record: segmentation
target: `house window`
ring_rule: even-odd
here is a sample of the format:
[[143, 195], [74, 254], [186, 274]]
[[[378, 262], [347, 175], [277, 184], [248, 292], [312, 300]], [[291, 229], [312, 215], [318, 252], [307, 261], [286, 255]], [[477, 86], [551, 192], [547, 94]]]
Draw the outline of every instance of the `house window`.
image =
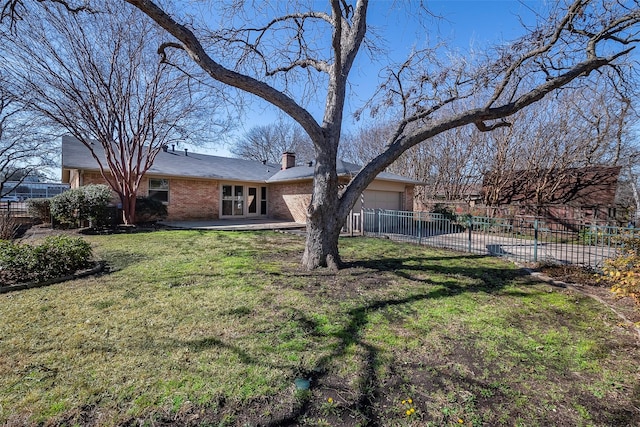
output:
[[222, 185], [222, 205], [221, 216], [244, 216], [244, 187], [241, 185]]
[[260, 204], [261, 208], [260, 209], [260, 214], [265, 215], [267, 214], [267, 187], [261, 187], [261, 191]]
[[149, 179], [148, 197], [154, 200], [160, 201], [164, 203], [168, 203], [169, 199], [169, 179]]

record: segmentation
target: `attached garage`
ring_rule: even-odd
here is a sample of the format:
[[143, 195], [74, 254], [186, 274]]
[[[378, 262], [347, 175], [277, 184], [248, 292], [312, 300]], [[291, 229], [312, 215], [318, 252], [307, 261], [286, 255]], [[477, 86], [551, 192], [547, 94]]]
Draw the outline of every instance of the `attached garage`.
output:
[[[402, 202], [404, 193], [405, 192], [377, 190], [364, 190], [364, 207], [368, 209], [403, 210]], [[358, 201], [354, 207], [354, 211], [359, 211], [361, 208], [361, 201]]]

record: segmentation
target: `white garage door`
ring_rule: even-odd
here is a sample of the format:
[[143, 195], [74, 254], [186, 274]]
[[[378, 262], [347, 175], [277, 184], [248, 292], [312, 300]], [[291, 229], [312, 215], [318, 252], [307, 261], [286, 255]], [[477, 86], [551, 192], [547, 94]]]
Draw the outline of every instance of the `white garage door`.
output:
[[[401, 210], [401, 201], [402, 193], [390, 191], [370, 190], [365, 190], [364, 195], [364, 204], [367, 209], [376, 209]], [[360, 203], [358, 202], [354, 208], [356, 210], [360, 210]]]

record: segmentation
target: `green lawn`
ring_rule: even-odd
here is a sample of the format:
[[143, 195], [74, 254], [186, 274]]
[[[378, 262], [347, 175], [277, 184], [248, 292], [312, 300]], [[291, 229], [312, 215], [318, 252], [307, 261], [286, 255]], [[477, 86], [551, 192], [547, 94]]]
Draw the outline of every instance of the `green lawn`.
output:
[[[0, 296], [0, 424], [103, 425], [354, 425], [440, 425], [577, 426], [640, 425], [639, 347], [635, 337], [610, 310], [587, 297], [532, 281], [512, 265], [499, 259], [435, 250], [378, 239], [353, 238], [341, 240], [341, 254], [348, 267], [336, 273], [327, 271], [308, 272], [298, 269], [304, 242], [300, 237], [276, 233], [170, 231], [136, 234], [86, 237], [98, 258], [107, 260], [109, 271], [103, 275]], [[295, 378], [311, 378], [311, 389], [305, 392], [294, 387]]]

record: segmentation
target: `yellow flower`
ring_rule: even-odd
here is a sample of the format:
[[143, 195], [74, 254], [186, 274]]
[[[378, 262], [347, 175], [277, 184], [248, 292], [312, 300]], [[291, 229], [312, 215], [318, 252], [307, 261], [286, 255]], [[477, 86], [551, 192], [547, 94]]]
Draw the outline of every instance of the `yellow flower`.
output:
[[406, 400], [402, 400], [401, 404], [404, 405], [406, 404]]
[[412, 414], [411, 410], [407, 409], [409, 410], [406, 410], [406, 415], [409, 416]]
[[412, 404], [412, 402], [413, 402], [411, 398], [410, 398], [406, 401], [410, 404]]
[[458, 422], [459, 424], [463, 424], [464, 422], [464, 420], [460, 418], [459, 417]]
[[332, 404], [334, 401], [332, 397], [330, 397], [327, 399], [328, 403]]
[[415, 408], [411, 408], [410, 411], [412, 414], [415, 413]]

